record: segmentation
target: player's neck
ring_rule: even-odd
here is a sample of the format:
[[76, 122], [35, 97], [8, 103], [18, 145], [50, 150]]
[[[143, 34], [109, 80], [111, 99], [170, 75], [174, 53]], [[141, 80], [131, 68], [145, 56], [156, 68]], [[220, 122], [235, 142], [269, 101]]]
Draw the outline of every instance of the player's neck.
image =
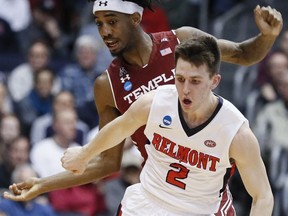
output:
[[152, 40], [150, 36], [142, 30], [138, 30], [140, 31], [135, 38], [135, 40], [130, 44], [130, 48], [128, 47], [126, 51], [123, 54], [123, 58], [128, 64], [141, 66], [142, 67], [148, 64], [151, 54], [153, 46]]

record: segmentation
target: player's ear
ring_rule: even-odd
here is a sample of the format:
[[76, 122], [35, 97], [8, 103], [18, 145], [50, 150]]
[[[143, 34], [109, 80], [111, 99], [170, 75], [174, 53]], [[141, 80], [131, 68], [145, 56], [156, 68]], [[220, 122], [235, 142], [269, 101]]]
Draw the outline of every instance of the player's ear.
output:
[[221, 79], [221, 75], [219, 74], [215, 74], [212, 79], [212, 83], [211, 90], [214, 90], [219, 84]]
[[142, 19], [142, 16], [138, 13], [136, 12], [131, 15], [132, 23], [135, 27], [136, 26], [140, 25], [140, 23]]

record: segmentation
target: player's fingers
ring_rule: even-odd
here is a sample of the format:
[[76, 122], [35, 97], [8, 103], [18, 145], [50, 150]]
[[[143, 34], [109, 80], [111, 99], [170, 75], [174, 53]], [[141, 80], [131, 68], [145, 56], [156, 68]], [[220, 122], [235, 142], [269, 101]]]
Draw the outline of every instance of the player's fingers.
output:
[[265, 21], [269, 23], [273, 20], [273, 9], [272, 11], [271, 7], [264, 7], [266, 8], [262, 8], [261, 13], [262, 16]]
[[30, 185], [29, 185], [25, 182], [20, 182], [22, 183], [12, 184], [15, 185], [16, 188], [21, 190], [30, 188], [32, 186]]
[[64, 152], [64, 154], [61, 159], [62, 167], [66, 169], [68, 169], [67, 160], [66, 156], [66, 152]]
[[273, 21], [272, 19], [271, 24], [275, 26], [282, 22], [283, 20], [282, 21], [282, 16], [280, 12], [279, 12], [275, 9], [273, 9]]
[[8, 199], [16, 201], [23, 201], [23, 199], [24, 201], [23, 196], [16, 196], [10, 193], [6, 192], [4, 192], [3, 195], [4, 198], [7, 199]]
[[261, 9], [259, 5], [257, 5], [254, 10], [255, 17], [256, 16], [261, 16]]
[[267, 7], [262, 7], [261, 10], [261, 14], [262, 18], [268, 22], [270, 24], [274, 23], [274, 22], [276, 23], [280, 21], [281, 23], [282, 17], [281, 13], [276, 10], [277, 9], [272, 8], [269, 6]]
[[19, 190], [16, 184], [13, 184], [9, 186], [9, 190], [12, 192], [14, 193], [12, 194], [19, 195], [21, 194], [21, 190]]

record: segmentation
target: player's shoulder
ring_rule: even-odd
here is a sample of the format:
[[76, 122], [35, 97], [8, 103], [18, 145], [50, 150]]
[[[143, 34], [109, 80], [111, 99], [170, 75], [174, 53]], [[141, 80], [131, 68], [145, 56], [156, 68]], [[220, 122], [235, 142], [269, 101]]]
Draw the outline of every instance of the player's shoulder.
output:
[[158, 94], [162, 94], [165, 93], [169, 94], [173, 93], [177, 93], [177, 90], [175, 85], [173, 84], [165, 84], [167, 85], [162, 85], [157, 88], [156, 91]]
[[98, 76], [94, 82], [94, 98], [97, 105], [97, 107], [99, 110], [101, 105], [104, 109], [107, 106], [115, 107], [114, 99], [113, 98], [113, 94], [111, 88], [112, 88], [111, 85], [109, 77], [106, 70], [106, 72], [105, 72]]
[[162, 42], [164, 38], [167, 39], [175, 39], [176, 37], [176, 32], [174, 30], [170, 30], [168, 31], [163, 31], [159, 32], [151, 33], [151, 35], [154, 40], [154, 41], [158, 41]]
[[94, 82], [94, 89], [97, 88], [102, 88], [106, 86], [107, 88], [107, 85], [111, 85], [109, 83], [109, 79], [107, 73], [107, 71], [104, 72], [97, 77]]

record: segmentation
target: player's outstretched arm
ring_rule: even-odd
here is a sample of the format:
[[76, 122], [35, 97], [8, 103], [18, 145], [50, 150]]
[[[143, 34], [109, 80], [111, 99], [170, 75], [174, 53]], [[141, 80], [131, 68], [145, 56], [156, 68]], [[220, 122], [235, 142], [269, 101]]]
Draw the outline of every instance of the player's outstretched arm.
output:
[[89, 143], [82, 147], [69, 148], [65, 151], [64, 155], [61, 160], [63, 167], [67, 170], [72, 172], [76, 174], [82, 174], [85, 170], [90, 160], [102, 152], [117, 145], [122, 141], [131, 136], [137, 129], [146, 124], [149, 115], [150, 107], [153, 97], [154, 93], [153, 91], [147, 93], [134, 102], [124, 114], [118, 117], [103, 127], [98, 133]]
[[[56, 174], [55, 175], [43, 178], [30, 178], [22, 182], [12, 184], [9, 188], [10, 192], [4, 192], [3, 195], [4, 198], [9, 199], [16, 201], [28, 201], [35, 198], [40, 195], [52, 191], [62, 189], [93, 182], [102, 178], [114, 172], [113, 166], [109, 165], [109, 161], [112, 159], [107, 160], [105, 159], [99, 159], [99, 162], [95, 161], [89, 163], [88, 167], [85, 171], [82, 176], [77, 176], [67, 171]], [[97, 172], [97, 169], [102, 170], [101, 172]]]
[[[254, 10], [254, 17], [255, 21], [260, 33], [256, 36], [239, 43], [227, 40], [221, 39], [216, 40], [221, 51], [222, 56], [221, 57], [223, 61], [235, 64], [243, 65], [248, 66], [257, 63], [263, 59], [267, 54], [273, 45], [276, 39], [280, 33], [282, 29], [283, 25], [283, 21], [281, 13], [275, 9], [270, 7], [260, 7], [258, 4]], [[190, 37], [195, 38], [208, 34], [197, 29], [190, 27], [183, 27], [176, 30], [176, 33], [180, 41], [186, 40]]]
[[[34, 178], [25, 180], [24, 182], [16, 183], [10, 186], [10, 192], [4, 192], [3, 197], [16, 201], [28, 201], [42, 194], [55, 190], [67, 188], [96, 181], [113, 173], [119, 171], [122, 157], [123, 142], [121, 144], [102, 153], [97, 159], [90, 162], [87, 169], [85, 171], [81, 176], [75, 175], [70, 172], [64, 172], [51, 176], [43, 178]], [[104, 74], [97, 78], [94, 87], [95, 100], [99, 116], [99, 126], [100, 128], [120, 115], [115, 107], [109, 82], [106, 74]]]
[[234, 159], [242, 180], [247, 191], [253, 199], [250, 214], [250, 216], [271, 216], [273, 208], [274, 202], [272, 191], [269, 182], [265, 167], [261, 157], [260, 152], [259, 144], [256, 138], [249, 127], [248, 124], [244, 124], [239, 130], [232, 143], [230, 149], [230, 157]]

